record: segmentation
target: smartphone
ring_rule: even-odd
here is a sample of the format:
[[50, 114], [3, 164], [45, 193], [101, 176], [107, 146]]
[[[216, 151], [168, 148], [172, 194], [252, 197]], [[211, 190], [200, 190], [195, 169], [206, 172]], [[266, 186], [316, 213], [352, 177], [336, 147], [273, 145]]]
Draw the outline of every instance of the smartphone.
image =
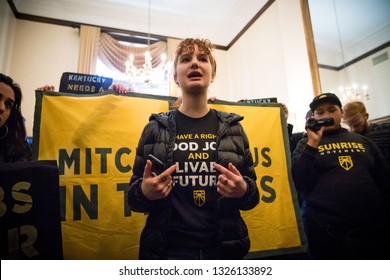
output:
[[150, 153], [147, 157], [152, 163], [152, 171], [158, 175], [162, 173], [166, 168], [164, 163], [159, 159], [153, 155], [151, 154]]

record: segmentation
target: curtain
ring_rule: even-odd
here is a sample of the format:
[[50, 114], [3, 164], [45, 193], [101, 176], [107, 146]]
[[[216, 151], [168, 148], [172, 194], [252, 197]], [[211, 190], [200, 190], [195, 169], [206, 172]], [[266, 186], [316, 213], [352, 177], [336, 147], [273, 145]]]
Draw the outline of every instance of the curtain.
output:
[[80, 41], [79, 52], [78, 69], [78, 73], [87, 74], [95, 74], [96, 70], [96, 62], [98, 55], [99, 50], [100, 28], [91, 26], [81, 25], [80, 28]]
[[117, 69], [120, 72], [124, 73], [126, 70], [125, 64], [130, 54], [134, 54], [134, 64], [137, 68], [142, 66], [145, 62], [145, 58], [144, 53], [149, 49], [152, 59], [152, 66], [154, 67], [158, 66], [161, 62], [161, 55], [167, 52], [167, 43], [160, 41], [145, 47], [139, 47], [129, 46], [122, 44], [118, 41], [113, 38], [109, 35], [105, 33], [100, 33], [100, 40], [98, 56], [104, 64], [111, 68]]

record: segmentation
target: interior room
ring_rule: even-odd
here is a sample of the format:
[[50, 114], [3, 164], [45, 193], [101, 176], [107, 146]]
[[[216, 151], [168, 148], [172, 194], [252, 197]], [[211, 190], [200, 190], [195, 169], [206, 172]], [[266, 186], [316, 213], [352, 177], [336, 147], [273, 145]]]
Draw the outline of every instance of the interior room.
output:
[[[371, 119], [382, 119], [389, 116], [390, 95], [388, 95], [390, 66], [388, 58], [390, 35], [390, 3], [385, 0], [343, 0], [310, 0], [192, 1], [104, 1], [82, 2], [70, 0], [39, 0], [25, 1], [1, 0], [0, 5], [0, 71], [11, 76], [21, 85], [24, 94], [23, 109], [26, 120], [28, 136], [32, 136], [35, 98], [35, 88], [48, 84], [58, 87], [62, 72], [79, 72], [80, 25], [99, 27], [102, 33], [108, 33], [120, 40], [137, 42], [144, 46], [159, 41], [167, 42], [167, 60], [172, 59], [178, 40], [188, 37], [207, 38], [216, 46], [215, 53], [218, 63], [217, 76], [208, 94], [222, 100], [233, 101], [262, 98], [276, 97], [278, 101], [287, 105], [290, 113], [288, 121], [294, 125], [294, 131], [304, 131], [304, 118], [311, 100], [318, 93], [331, 91], [343, 98], [340, 86], [353, 85], [366, 86], [367, 106]], [[176, 96], [180, 93], [178, 88], [171, 84], [167, 95]], [[119, 82], [126, 83], [126, 75], [117, 71]], [[88, 74], [105, 75], [103, 67]]]
[[[390, 85], [390, 0], [0, 0], [0, 200], [0, 260], [116, 260], [124, 263], [105, 262], [111, 267], [89, 263], [63, 262], [64, 267], [55, 268], [55, 263], [28, 263], [34, 268], [20, 269], [20, 263], [8, 262], [8, 273], [14, 278], [32, 277], [31, 271], [53, 278], [54, 273], [98, 275], [148, 275], [144, 271], [160, 271], [161, 275], [174, 275], [164, 266], [188, 265], [192, 273], [178, 275], [233, 275], [269, 275], [282, 278], [320, 274], [328, 278], [334, 276], [338, 264], [345, 276], [383, 274], [384, 262], [367, 262], [356, 270], [356, 262], [338, 262], [342, 260], [388, 260], [390, 256], [388, 190], [389, 181]], [[341, 107], [351, 101], [363, 101], [352, 108], [348, 118], [348, 106]], [[177, 260], [208, 260], [199, 266]], [[308, 267], [305, 260], [327, 260], [335, 262], [312, 262]], [[142, 263], [145, 260], [165, 260], [169, 262]], [[135, 269], [128, 260], [140, 260]], [[282, 262], [278, 260], [299, 260], [303, 262]]]

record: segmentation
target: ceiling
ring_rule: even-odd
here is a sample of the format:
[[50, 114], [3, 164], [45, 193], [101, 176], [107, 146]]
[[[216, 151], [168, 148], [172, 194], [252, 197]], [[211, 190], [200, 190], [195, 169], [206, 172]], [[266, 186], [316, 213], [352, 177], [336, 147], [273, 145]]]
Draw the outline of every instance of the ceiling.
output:
[[[198, 0], [194, 1], [186, 0], [64, 0], [13, 0], [16, 8], [19, 13], [58, 19], [119, 29], [159, 35], [175, 38], [200, 37], [210, 39], [215, 45], [227, 46], [256, 15], [269, 0]], [[149, 2], [150, 4], [150, 31], [149, 28]]]
[[[23, 16], [33, 16], [100, 26], [143, 33], [175, 38], [199, 37], [210, 39], [214, 44], [224, 47], [229, 47], [246, 27], [251, 24], [251, 20], [257, 17], [262, 9], [273, 2], [268, 0], [200, 0], [195, 1], [185, 0], [7, 0], [13, 3], [17, 13]], [[340, 53], [340, 45], [343, 45], [344, 60], [348, 61], [385, 43], [390, 41], [390, 0], [308, 0], [319, 63], [338, 66], [342, 63], [339, 58], [335, 58], [330, 55], [331, 51]], [[364, 41], [357, 49], [354, 43]]]
[[390, 43], [390, 0], [308, 0], [313, 31], [317, 53], [317, 58], [319, 63], [331, 66], [338, 66], [351, 61], [360, 56], [378, 47]]

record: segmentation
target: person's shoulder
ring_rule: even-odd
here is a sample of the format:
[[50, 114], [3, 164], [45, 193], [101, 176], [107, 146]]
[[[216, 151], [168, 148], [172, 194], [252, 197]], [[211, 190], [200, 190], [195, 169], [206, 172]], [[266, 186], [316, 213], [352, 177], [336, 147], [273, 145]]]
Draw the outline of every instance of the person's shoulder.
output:
[[170, 117], [174, 112], [177, 109], [175, 109], [171, 110], [157, 113], [152, 113], [149, 118], [150, 122], [151, 120], [155, 120], [164, 119]]
[[153, 126], [160, 124], [164, 124], [163, 125], [168, 127], [169, 125], [170, 119], [172, 120], [177, 109], [167, 111], [158, 113], [152, 113], [149, 118], [149, 122], [147, 125], [148, 127]]
[[364, 135], [370, 138], [379, 138], [377, 137], [384, 138], [390, 138], [390, 123], [383, 123], [375, 124], [375, 123], [370, 125], [366, 134]]
[[212, 109], [216, 114], [219, 117], [224, 121], [228, 123], [237, 122], [238, 122], [244, 119], [244, 117], [236, 113], [232, 112], [227, 112], [214, 109]]
[[363, 135], [351, 132], [348, 132], [348, 141], [356, 142], [357, 143], [361, 143], [364, 145], [372, 146], [373, 145], [375, 141], [374, 142], [375, 137], [372, 137], [372, 134], [371, 136], [366, 134], [367, 135]]
[[329, 132], [325, 134], [324, 135], [325, 138], [340, 141], [347, 141], [362, 142], [366, 142], [368, 139], [368, 137], [350, 131], [344, 128], [340, 128], [340, 129]]
[[375, 131], [380, 130], [385, 130], [390, 131], [390, 122], [385, 122], [387, 123], [373, 123], [370, 125], [369, 130]]

